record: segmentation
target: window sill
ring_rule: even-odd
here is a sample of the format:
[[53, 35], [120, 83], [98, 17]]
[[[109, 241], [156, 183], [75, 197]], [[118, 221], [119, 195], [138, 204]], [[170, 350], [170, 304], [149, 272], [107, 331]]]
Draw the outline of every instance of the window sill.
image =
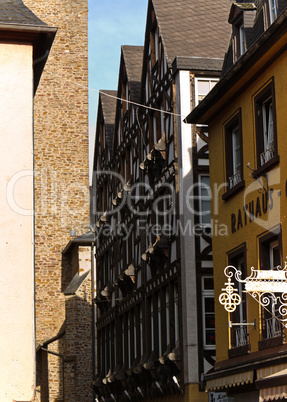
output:
[[283, 336], [279, 336], [275, 337], [266, 339], [262, 339], [262, 340], [258, 342], [258, 349], [261, 350], [269, 348], [280, 345], [282, 345], [284, 340]]
[[280, 159], [279, 155], [277, 155], [275, 156], [262, 166], [261, 166], [253, 173], [252, 174], [253, 178], [257, 179], [258, 177], [263, 176], [266, 172], [279, 163]]
[[248, 342], [248, 344], [241, 346], [232, 348], [228, 350], [228, 357], [231, 358], [239, 356], [246, 354], [250, 352], [251, 348], [250, 344]]
[[228, 199], [241, 190], [245, 187], [245, 180], [243, 180], [240, 182], [235, 186], [231, 189], [227, 190], [222, 196], [223, 201]]

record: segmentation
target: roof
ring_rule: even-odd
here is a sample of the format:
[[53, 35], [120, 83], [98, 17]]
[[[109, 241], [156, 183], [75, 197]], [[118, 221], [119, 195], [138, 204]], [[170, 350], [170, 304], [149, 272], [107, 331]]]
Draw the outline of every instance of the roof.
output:
[[89, 231], [69, 241], [65, 248], [63, 249], [62, 254], [66, 254], [71, 248], [72, 246], [76, 244], [80, 246], [91, 246], [93, 241], [95, 241], [95, 233], [91, 231]]
[[[255, 14], [254, 17], [247, 22], [247, 18], [244, 24], [246, 24], [245, 30], [246, 44], [247, 48], [251, 47], [263, 35], [265, 30], [264, 11], [264, 0], [256, 0], [252, 3], [246, 3], [239, 0], [232, 5], [230, 12], [229, 18], [229, 22], [232, 22], [232, 15], [236, 8], [240, 10], [245, 13], [251, 12]], [[233, 66], [233, 57], [232, 42], [230, 42], [226, 54], [224, 62], [222, 71], [222, 75], [225, 75]], [[283, 12], [287, 4], [287, 0], [278, 0], [278, 16]]]
[[[274, 22], [259, 38], [238, 60], [233, 66], [221, 79], [193, 111], [186, 117], [185, 122], [192, 123], [200, 123], [209, 124], [218, 113], [219, 108], [224, 108], [225, 97], [227, 97], [226, 103], [230, 102], [230, 94], [235, 83], [238, 83], [241, 78], [251, 74], [251, 69], [260, 58], [267, 57], [269, 50], [272, 58], [272, 47], [274, 48], [273, 52], [278, 51], [279, 42], [282, 47], [286, 46], [287, 22], [287, 7], [277, 18]], [[233, 98], [237, 97], [237, 92], [232, 93]], [[239, 88], [237, 91], [240, 91], [242, 87], [237, 85]], [[277, 48], [273, 45], [277, 43]]]
[[[118, 91], [112, 90], [100, 90], [100, 100], [102, 105], [103, 115], [105, 123], [106, 124], [110, 124], [114, 125], [115, 121], [116, 100], [117, 92]], [[108, 94], [106, 95], [103, 94]]]
[[141, 75], [143, 56], [143, 46], [136, 46], [124, 45], [123, 47], [122, 45], [122, 50], [125, 62], [126, 69], [128, 78], [128, 81], [140, 81], [141, 79]]
[[12, 41], [18, 43], [31, 43], [33, 46], [33, 61], [34, 83], [34, 94], [37, 88], [46, 62], [55, 36], [57, 31], [56, 27], [50, 27], [42, 21], [27, 7], [23, 4], [22, 0], [0, 0], [0, 40], [7, 42]]
[[177, 70], [192, 70], [193, 72], [197, 70], [202, 71], [202, 70], [207, 71], [212, 71], [221, 72], [224, 59], [222, 58], [215, 58], [195, 57], [191, 57], [177, 56], [173, 62], [172, 67], [174, 73]]
[[223, 57], [227, 48], [231, 30], [228, 20], [232, 0], [207, 0], [198, 2], [187, 0], [179, 0], [175, 2], [168, 0], [149, 0], [153, 4], [160, 32], [164, 43], [164, 47], [169, 65], [171, 65], [176, 56], [191, 56], [213, 58]]
[[123, 45], [122, 48], [122, 53], [127, 75], [128, 82], [130, 90], [130, 97], [131, 101], [137, 102], [139, 101], [140, 87], [141, 77], [143, 58], [143, 54], [144, 46], [133, 46]]
[[[106, 141], [107, 145], [110, 150], [112, 149], [112, 142], [114, 133], [115, 117], [116, 113], [117, 91], [113, 90], [105, 90], [100, 92], [102, 93], [100, 95], [102, 107], [104, 121], [105, 125], [105, 131]], [[102, 94], [106, 94], [105, 93], [109, 95], [111, 96], [106, 96]]]
[[42, 21], [27, 7], [23, 4], [22, 0], [0, 0], [0, 24], [17, 24], [26, 25], [43, 26], [47, 25]]

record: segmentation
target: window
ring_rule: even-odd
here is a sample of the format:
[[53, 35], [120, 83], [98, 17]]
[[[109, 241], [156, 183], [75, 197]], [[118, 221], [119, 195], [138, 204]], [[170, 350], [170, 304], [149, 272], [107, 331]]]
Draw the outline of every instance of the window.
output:
[[256, 129], [257, 169], [259, 171], [264, 170], [274, 163], [278, 161], [277, 148], [276, 121], [275, 105], [274, 86], [273, 79], [255, 98], [255, 111]]
[[246, 49], [246, 45], [244, 23], [243, 14], [241, 11], [237, 16], [233, 22], [233, 61], [235, 62], [245, 53]]
[[215, 85], [218, 81], [218, 79], [216, 78], [195, 78], [195, 100], [196, 106], [203, 100], [208, 93]]
[[200, 220], [201, 224], [210, 224], [211, 222], [211, 210], [210, 197], [211, 199], [210, 190], [210, 180], [209, 175], [201, 175], [199, 176], [200, 186], [200, 192], [199, 196], [200, 196], [199, 200], [200, 204]]
[[[277, 265], [282, 265], [282, 256], [281, 233], [280, 228], [277, 228], [274, 232], [270, 232], [259, 239], [260, 259], [260, 270], [271, 270], [276, 269]], [[267, 298], [268, 296], [269, 302], [263, 309], [262, 307], [262, 339], [268, 339], [282, 336], [282, 326], [280, 322], [275, 317], [280, 317], [279, 310], [279, 303], [277, 298], [278, 294], [265, 293]]]
[[[243, 163], [242, 140], [241, 117], [241, 112], [239, 111], [225, 126], [225, 147], [226, 167], [226, 171], [227, 193], [233, 192], [240, 188], [244, 187], [243, 174]], [[226, 194], [222, 197], [225, 199], [228, 194]]]
[[268, 27], [274, 22], [277, 17], [278, 13], [277, 1], [275, 0], [266, 0], [265, 6], [266, 12], [266, 26]]
[[[232, 313], [230, 318], [232, 323], [231, 332], [231, 348], [241, 348], [241, 353], [243, 348], [246, 353], [250, 349], [245, 347], [249, 344], [248, 337], [248, 326], [239, 324], [247, 324], [247, 299], [246, 294], [243, 290], [243, 285], [239, 282], [235, 285], [237, 285], [239, 294], [241, 298], [241, 302], [233, 313]], [[233, 266], [242, 272], [242, 278], [245, 278], [247, 276], [246, 269], [246, 246], [245, 244], [228, 255], [228, 264]], [[234, 356], [234, 353], [231, 354]], [[229, 355], [231, 357], [230, 352]]]
[[203, 320], [203, 343], [204, 349], [215, 349], [215, 322], [214, 299], [214, 289], [213, 278], [207, 276], [202, 278], [202, 298]]
[[246, 48], [245, 41], [245, 34], [243, 22], [243, 17], [238, 24], [234, 25], [234, 61], [238, 60], [245, 52]]

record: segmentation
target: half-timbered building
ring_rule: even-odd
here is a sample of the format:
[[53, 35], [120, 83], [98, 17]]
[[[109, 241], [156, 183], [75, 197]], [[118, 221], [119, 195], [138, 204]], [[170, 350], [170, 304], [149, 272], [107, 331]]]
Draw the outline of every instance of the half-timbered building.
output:
[[[94, 182], [95, 227], [97, 239], [96, 255], [97, 267], [97, 350], [98, 354], [97, 371], [94, 387], [99, 400], [136, 400], [173, 396], [173, 400], [206, 400], [207, 395], [203, 393], [203, 374], [213, 366], [215, 358], [213, 283], [211, 245], [211, 222], [209, 200], [208, 141], [207, 127], [191, 127], [183, 122], [184, 117], [199, 103], [219, 79], [230, 30], [227, 20], [230, 1], [210, 1], [196, 5], [184, 0], [172, 5], [169, 1], [149, 0], [144, 47], [122, 46], [111, 160], [106, 159], [106, 172], [96, 154], [104, 144], [96, 143]], [[216, 17], [219, 7], [223, 15]], [[97, 128], [97, 139], [102, 140]]]

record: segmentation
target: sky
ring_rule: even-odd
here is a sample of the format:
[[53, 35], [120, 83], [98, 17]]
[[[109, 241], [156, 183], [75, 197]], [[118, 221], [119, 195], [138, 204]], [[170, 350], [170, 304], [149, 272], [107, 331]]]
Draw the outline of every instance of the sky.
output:
[[[120, 57], [121, 45], [144, 45], [144, 40], [147, 8], [148, 0], [89, 0], [89, 88], [98, 89], [113, 89], [117, 91]], [[90, 162], [92, 157], [97, 111], [97, 103], [99, 95], [97, 91], [89, 91], [89, 122], [90, 144]]]

